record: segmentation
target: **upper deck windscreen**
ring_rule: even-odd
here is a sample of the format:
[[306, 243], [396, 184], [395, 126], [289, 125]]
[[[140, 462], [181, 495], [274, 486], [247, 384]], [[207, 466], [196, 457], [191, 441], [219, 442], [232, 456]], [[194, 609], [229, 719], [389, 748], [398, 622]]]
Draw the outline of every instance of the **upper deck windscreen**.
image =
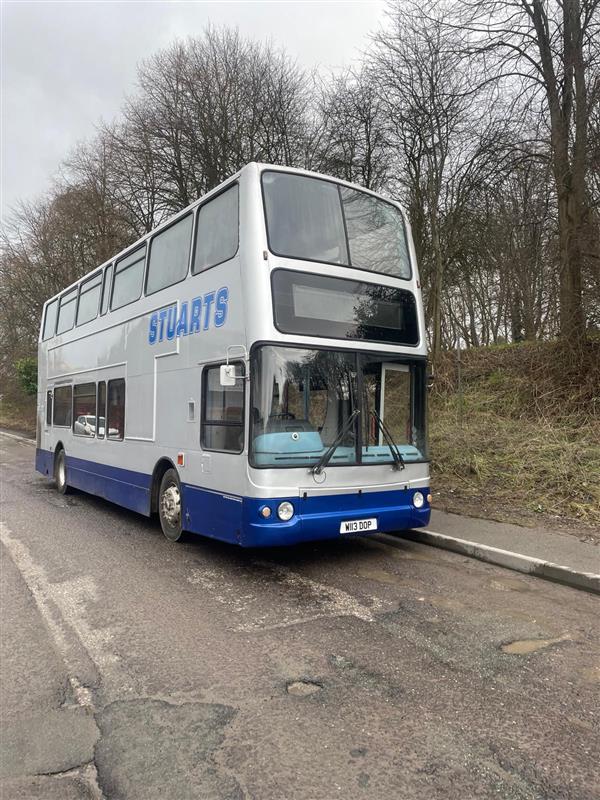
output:
[[411, 272], [405, 228], [402, 216], [397, 207], [371, 195], [321, 179], [283, 172], [265, 171], [262, 176], [269, 245], [274, 254], [287, 257], [341, 265], [406, 279], [410, 278]]

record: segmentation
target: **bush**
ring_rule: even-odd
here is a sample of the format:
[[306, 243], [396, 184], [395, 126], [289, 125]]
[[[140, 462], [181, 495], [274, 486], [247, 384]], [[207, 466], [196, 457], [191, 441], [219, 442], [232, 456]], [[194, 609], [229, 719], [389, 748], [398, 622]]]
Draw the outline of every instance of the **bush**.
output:
[[31, 396], [37, 394], [37, 358], [29, 357], [18, 359], [15, 363], [15, 370], [18, 376], [21, 387], [25, 394]]

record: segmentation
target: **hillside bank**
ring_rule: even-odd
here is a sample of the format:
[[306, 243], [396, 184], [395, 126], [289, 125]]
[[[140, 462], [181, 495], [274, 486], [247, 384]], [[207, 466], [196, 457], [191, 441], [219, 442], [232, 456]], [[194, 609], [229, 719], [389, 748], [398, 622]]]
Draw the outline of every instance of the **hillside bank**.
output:
[[585, 351], [576, 358], [555, 342], [536, 342], [496, 346], [446, 353], [435, 377], [429, 408], [432, 481], [436, 506], [451, 511], [524, 524], [551, 523], [600, 531], [600, 338], [587, 342]]

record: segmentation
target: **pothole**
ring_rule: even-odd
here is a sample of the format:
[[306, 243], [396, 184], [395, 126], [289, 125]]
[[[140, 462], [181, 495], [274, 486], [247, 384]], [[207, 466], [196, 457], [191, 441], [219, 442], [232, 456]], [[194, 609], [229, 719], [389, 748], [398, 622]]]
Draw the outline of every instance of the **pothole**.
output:
[[286, 690], [288, 694], [295, 696], [308, 696], [317, 693], [323, 688], [322, 684], [315, 681], [307, 680], [290, 681], [286, 686]]
[[570, 636], [564, 635], [560, 637], [548, 639], [532, 639], [518, 640], [501, 645], [501, 650], [505, 653], [523, 655], [529, 654], [561, 642], [570, 640]]

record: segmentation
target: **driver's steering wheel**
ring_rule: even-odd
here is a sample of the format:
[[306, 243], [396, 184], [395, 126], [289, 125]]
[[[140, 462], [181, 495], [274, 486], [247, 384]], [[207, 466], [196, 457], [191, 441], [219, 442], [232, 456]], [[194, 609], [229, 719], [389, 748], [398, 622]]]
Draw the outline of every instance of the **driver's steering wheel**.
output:
[[268, 416], [271, 418], [294, 419], [296, 419], [296, 415], [288, 411], [284, 411], [284, 412], [275, 413]]

